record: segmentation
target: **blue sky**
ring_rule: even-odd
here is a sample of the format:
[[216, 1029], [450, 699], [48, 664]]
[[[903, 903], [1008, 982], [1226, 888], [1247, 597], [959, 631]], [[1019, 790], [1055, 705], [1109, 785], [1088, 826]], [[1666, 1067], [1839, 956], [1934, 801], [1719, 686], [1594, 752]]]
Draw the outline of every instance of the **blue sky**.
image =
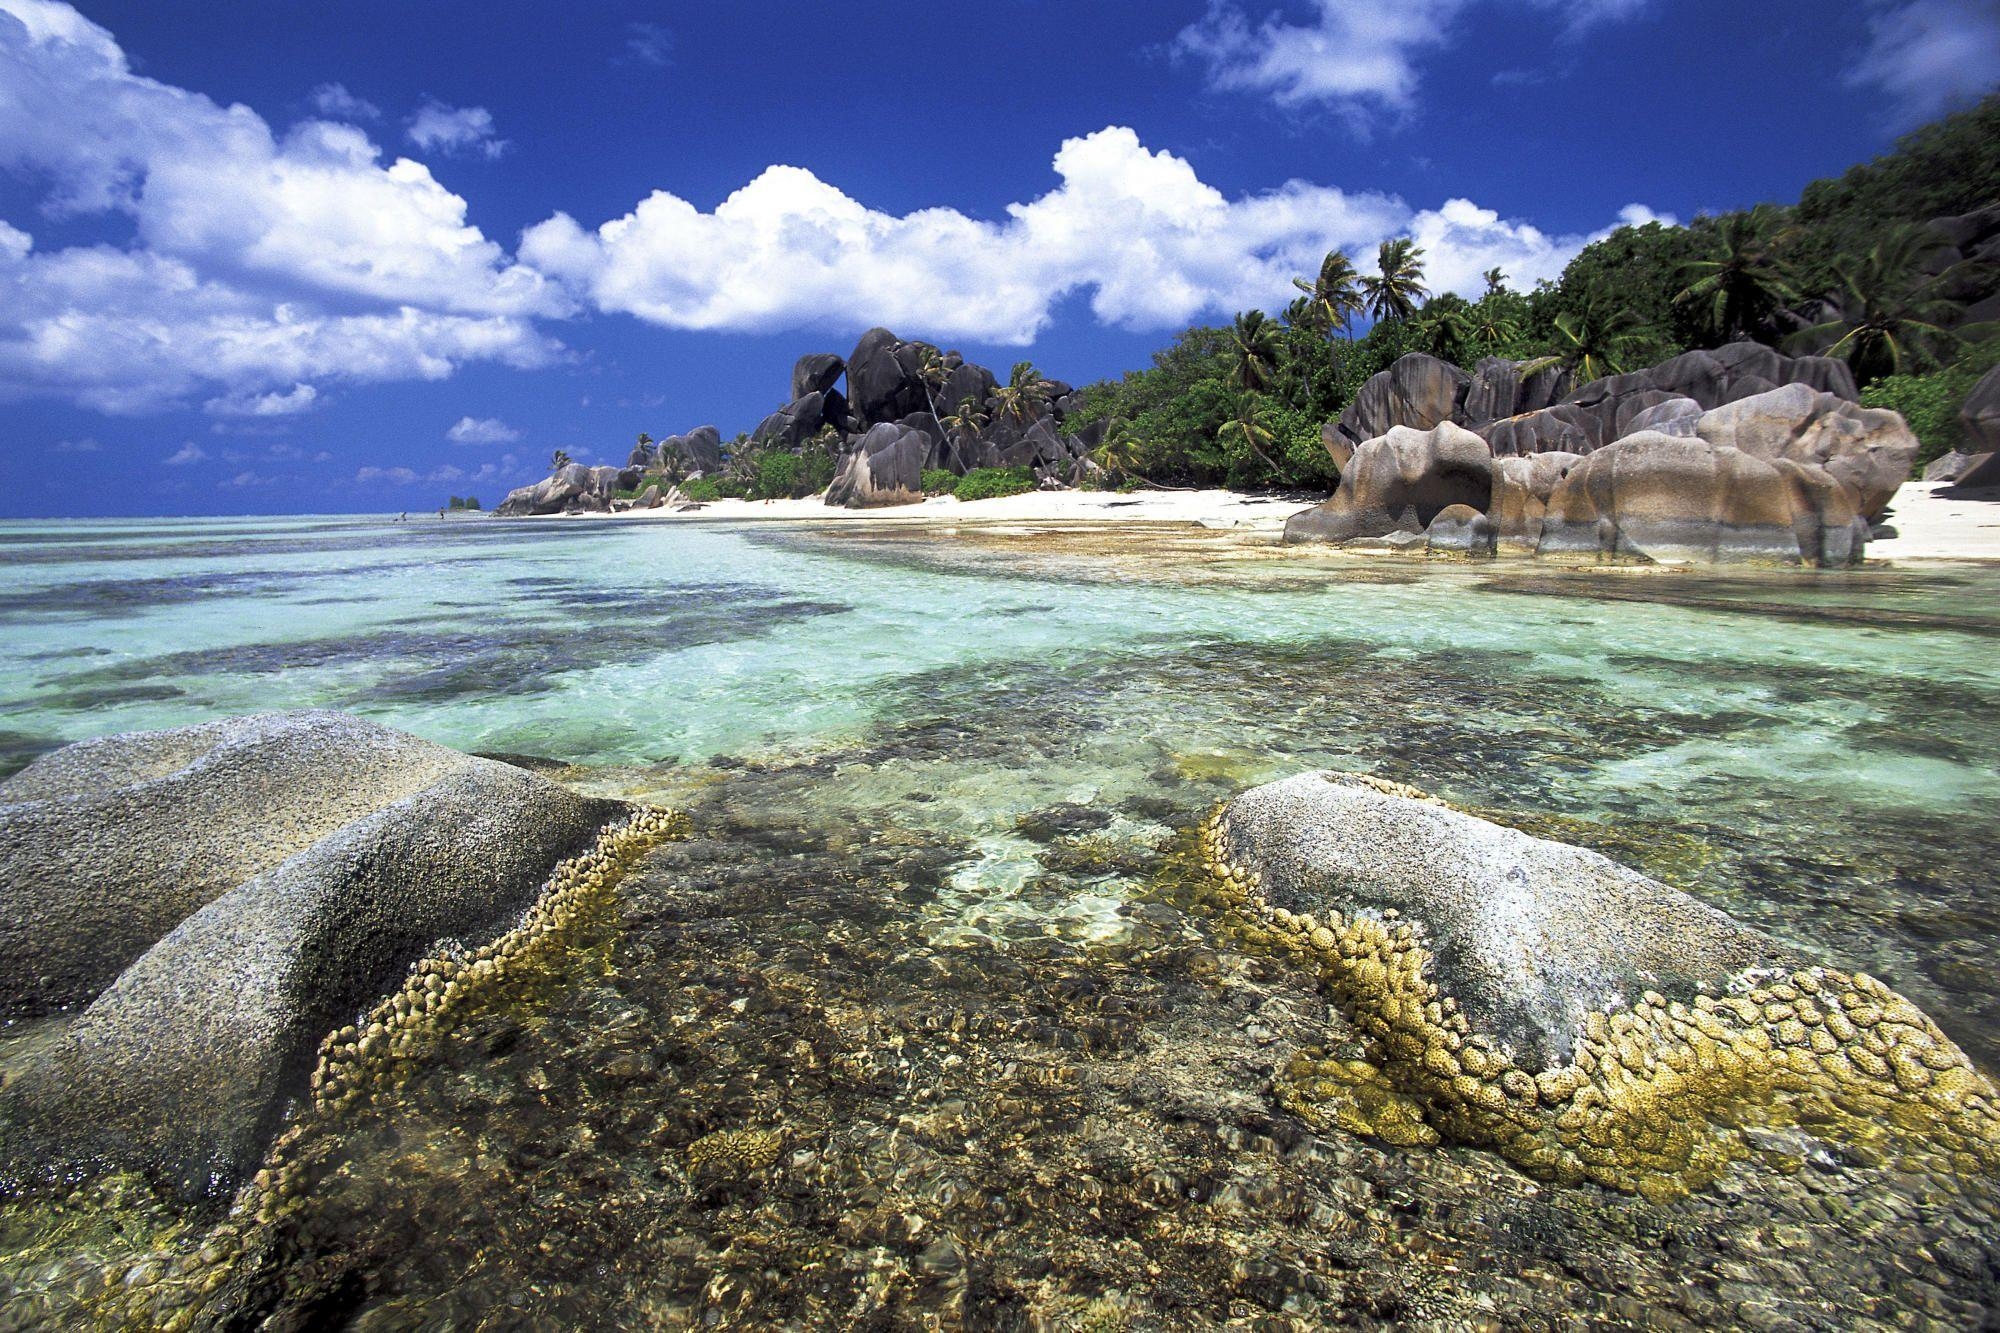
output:
[[468, 490], [488, 502], [542, 472], [550, 450], [621, 462], [636, 431], [662, 435], [711, 421], [733, 434], [780, 404], [797, 354], [847, 348], [876, 322], [1003, 367], [1023, 357], [1075, 383], [1138, 366], [1178, 328], [1256, 304], [1278, 309], [1324, 250], [1410, 232], [1430, 251], [1433, 286], [1476, 289], [1478, 272], [1497, 263], [1524, 286], [1621, 221], [1791, 199], [1802, 184], [1884, 150], [1899, 132], [2000, 81], [2000, 0], [1321, 0], [1278, 7], [1221, 0], [1085, 6], [1002, 0], [974, 6], [591, 3], [223, 0], [90, 3], [0, 0], [0, 440], [0, 515], [349, 512], [428, 507]]

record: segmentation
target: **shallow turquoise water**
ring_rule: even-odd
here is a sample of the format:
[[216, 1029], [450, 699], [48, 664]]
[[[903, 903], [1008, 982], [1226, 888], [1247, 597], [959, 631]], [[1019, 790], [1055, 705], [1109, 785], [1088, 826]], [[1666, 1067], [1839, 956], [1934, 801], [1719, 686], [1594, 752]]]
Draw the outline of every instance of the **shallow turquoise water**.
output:
[[940, 932], [1002, 933], [1055, 921], [1085, 934], [1108, 922], [1122, 891], [1117, 874], [1035, 892], [1041, 849], [1015, 828], [1021, 816], [1064, 802], [1115, 812], [1109, 834], [1145, 833], [1251, 782], [1326, 763], [1381, 772], [1514, 817], [1583, 820], [1572, 830], [1847, 964], [1872, 968], [1916, 996], [1989, 1065], [2000, 1051], [1991, 872], [2000, 855], [1989, 817], [2000, 781], [1983, 723], [2000, 703], [2000, 571], [1973, 568], [1720, 578], [1282, 559], [1228, 545], [992, 540], [662, 524], [274, 518], [0, 524], [0, 772], [68, 739], [260, 709], [325, 705], [350, 709], [463, 749], [538, 754], [601, 769], [604, 787], [672, 797], [728, 761], [815, 763], [797, 801], [970, 839], [978, 853], [953, 875], [959, 894], [932, 908]]
[[[1875, 1327], [1974, 1325], [2000, 1305], [1990, 1189], [1965, 1197], [1776, 1135], [1714, 1190], [1667, 1205], [1534, 1180], [1468, 1148], [1399, 1150], [1344, 1132], [1310, 1136], [1268, 1097], [1282, 1052], [1345, 1029], [1321, 995], [1147, 890], [1173, 832], [1242, 786], [1318, 765], [1366, 769], [1635, 864], [1843, 966], [1866, 968], [1918, 1001], [1978, 1060], [2000, 1069], [2000, 833], [1991, 817], [2000, 782], [1985, 724], [2000, 704], [2000, 569], [1708, 575], [1358, 561], [1187, 533], [816, 531], [636, 523], [327, 519], [0, 524], [0, 775], [65, 740], [273, 707], [344, 707], [464, 749], [558, 759], [577, 785], [687, 808], [695, 837], [657, 850], [622, 887], [618, 928], [549, 994], [488, 1015], [325, 1144], [326, 1168], [282, 1248], [230, 1279], [302, 1327], [1079, 1327], [1204, 1328], [1287, 1310], [1311, 1324], [1464, 1317], [1474, 1326]], [[0, 1326], [77, 1324], [109, 1274], [147, 1280], [201, 1248], [200, 1226], [116, 1177], [74, 1233], [0, 1209]], [[759, 1180], [706, 1179], [689, 1154], [716, 1130], [779, 1126], [788, 1155]]]

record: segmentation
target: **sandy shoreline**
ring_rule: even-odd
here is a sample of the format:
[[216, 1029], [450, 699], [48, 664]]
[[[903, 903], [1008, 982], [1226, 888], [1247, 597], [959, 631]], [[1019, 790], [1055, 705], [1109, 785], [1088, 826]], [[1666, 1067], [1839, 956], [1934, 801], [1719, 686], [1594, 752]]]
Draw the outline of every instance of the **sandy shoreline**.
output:
[[1214, 489], [1194, 491], [1141, 491], [1128, 494], [1100, 491], [1038, 491], [966, 503], [949, 496], [932, 497], [918, 504], [859, 510], [830, 507], [818, 498], [773, 501], [719, 500], [684, 510], [633, 510], [615, 515], [576, 515], [585, 518], [608, 517], [650, 522], [805, 522], [957, 526], [969, 524], [1038, 522], [1183, 524], [1210, 528], [1282, 531], [1285, 519], [1315, 502], [1309, 497], [1262, 496]]
[[[774, 501], [720, 500], [684, 510], [635, 510], [613, 515], [577, 515], [568, 517], [643, 522], [780, 522], [938, 527], [1034, 524], [1174, 525], [1230, 531], [1246, 536], [1277, 538], [1287, 518], [1316, 502], [1311, 496], [1254, 495], [1218, 489], [1140, 492], [1040, 491], [968, 503], [946, 496], [894, 508], [855, 510], [830, 507], [817, 498]], [[1886, 521], [1895, 534], [1869, 542], [1868, 560], [1895, 563], [2000, 561], [2000, 495], [1976, 499], [1946, 496], [1944, 484], [1912, 481], [1900, 487]]]

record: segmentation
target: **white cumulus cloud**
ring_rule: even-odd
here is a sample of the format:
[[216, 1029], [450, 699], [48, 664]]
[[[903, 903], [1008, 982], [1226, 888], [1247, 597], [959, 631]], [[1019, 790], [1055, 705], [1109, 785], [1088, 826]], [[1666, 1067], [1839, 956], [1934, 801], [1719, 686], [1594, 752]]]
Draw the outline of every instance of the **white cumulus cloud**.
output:
[[[1266, 96], [1286, 107], [1323, 104], [1346, 114], [1359, 125], [1382, 112], [1404, 112], [1413, 105], [1420, 82], [1419, 59], [1454, 39], [1457, 22], [1478, 0], [1314, 0], [1311, 19], [1297, 23], [1275, 14], [1255, 23], [1235, 0], [1212, 0], [1204, 18], [1180, 31], [1173, 45], [1174, 54], [1203, 66], [1212, 89]], [[1513, 0], [1516, 4], [1561, 15], [1560, 32], [1575, 38], [1598, 24], [1633, 17], [1649, 8], [1651, 0]]]
[[205, 460], [208, 456], [206, 452], [193, 442], [189, 440], [176, 452], [162, 461], [168, 466], [185, 466]]
[[473, 444], [510, 443], [521, 439], [521, 433], [498, 418], [475, 418], [466, 414], [446, 431], [446, 438], [455, 443]]
[[150, 411], [198, 396], [226, 401], [299, 393], [316, 379], [434, 378], [471, 359], [543, 364], [558, 350], [531, 321], [568, 312], [564, 295], [466, 222], [466, 203], [410, 158], [387, 162], [362, 130], [317, 119], [279, 135], [255, 112], [136, 75], [112, 35], [57, 0], [0, 0], [0, 167], [44, 184], [42, 210], [52, 216], [97, 215], [128, 220], [132, 244], [37, 251], [27, 231], [0, 222], [0, 400], [51, 393], [103, 411]]
[[1047, 325], [1056, 300], [1084, 289], [1099, 320], [1136, 330], [1162, 329], [1255, 306], [1278, 310], [1292, 298], [1291, 278], [1313, 272], [1328, 249], [1346, 248], [1364, 267], [1380, 239], [1412, 231], [1430, 252], [1434, 288], [1479, 291], [1478, 273], [1502, 261], [1518, 283], [1556, 275], [1589, 237], [1548, 234], [1460, 199], [1421, 214], [1394, 197], [1296, 181], [1234, 200], [1202, 181], [1186, 159], [1147, 149], [1130, 128], [1111, 127], [1064, 142], [1053, 161], [1058, 187], [987, 222], [944, 207], [897, 215], [871, 209], [797, 166], [773, 166], [707, 213], [663, 190], [591, 231], [560, 213], [524, 232], [519, 254], [599, 308], [682, 329], [850, 328], [876, 322], [937, 336], [1023, 344]]
[[1847, 73], [1848, 84], [1878, 90], [1887, 100], [1888, 120], [1900, 125], [1913, 125], [1980, 98], [2000, 84], [2000, 4], [1992, 0], [1871, 0], [1870, 43]]
[[212, 399], [204, 404], [204, 410], [211, 415], [236, 418], [269, 418], [300, 414], [312, 410], [319, 398], [318, 392], [312, 384], [298, 383], [289, 391], [258, 394], [228, 395]]
[[508, 146], [507, 141], [498, 138], [490, 111], [482, 107], [452, 107], [433, 100], [425, 103], [410, 120], [407, 129], [408, 139], [420, 149], [449, 155], [476, 154], [491, 160], [500, 157]]
[[370, 120], [378, 119], [381, 113], [378, 107], [352, 93], [342, 83], [335, 82], [320, 85], [312, 91], [311, 100], [315, 108], [325, 117], [349, 121]]

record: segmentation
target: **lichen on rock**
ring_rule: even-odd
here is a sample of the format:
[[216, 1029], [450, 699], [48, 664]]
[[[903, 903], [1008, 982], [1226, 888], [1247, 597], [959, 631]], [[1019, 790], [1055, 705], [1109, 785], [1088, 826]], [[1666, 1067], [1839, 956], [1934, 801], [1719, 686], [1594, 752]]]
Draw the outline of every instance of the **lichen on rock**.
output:
[[[1465, 870], [1468, 884], [1532, 893], [1538, 887], [1513, 858], [1560, 846], [1479, 820], [1409, 788], [1358, 775], [1324, 773], [1256, 789], [1217, 811], [1200, 829], [1194, 859], [1242, 936], [1309, 969], [1361, 1035], [1363, 1051], [1300, 1053], [1274, 1080], [1278, 1100], [1307, 1119], [1411, 1147], [1444, 1141], [1493, 1149], [1524, 1169], [1568, 1184], [1586, 1180], [1659, 1200], [1704, 1187], [1752, 1149], [1745, 1131], [1798, 1126], [1854, 1155], [1892, 1160], [1942, 1179], [2000, 1172], [2000, 1092], [1925, 1014], [1874, 977], [1818, 965], [1743, 966], [1715, 975], [1715, 960], [1741, 960], [1755, 933], [1597, 855], [1568, 848], [1589, 871], [1611, 867], [1616, 893], [1585, 893], [1567, 906], [1597, 908], [1597, 922], [1573, 921], [1578, 932], [1627, 939], [1632, 921], [1680, 921], [1681, 934], [1645, 941], [1690, 965], [1660, 970], [1658, 985], [1582, 1010], [1566, 1043], [1536, 1042], [1534, 1021], [1555, 1021], [1547, 1004], [1510, 1014], [1486, 988], [1501, 982], [1490, 966], [1504, 952], [1425, 912], [1454, 897], [1412, 887]], [[1371, 818], [1431, 829], [1393, 853], [1437, 858], [1406, 884], [1371, 882], [1352, 862], [1325, 876], [1301, 874], [1296, 854], [1353, 852], [1363, 868], [1385, 836]], [[1571, 952], [1541, 974], [1532, 959], [1511, 979], [1529, 990], [1593, 974]], [[1469, 846], [1436, 837], [1439, 827], [1467, 832], [1477, 840]], [[1284, 821], [1270, 818], [1274, 787], [1290, 808]], [[1310, 839], [1298, 837], [1306, 811], [1316, 812]], [[1345, 832], [1335, 826], [1342, 811], [1359, 815]]]

